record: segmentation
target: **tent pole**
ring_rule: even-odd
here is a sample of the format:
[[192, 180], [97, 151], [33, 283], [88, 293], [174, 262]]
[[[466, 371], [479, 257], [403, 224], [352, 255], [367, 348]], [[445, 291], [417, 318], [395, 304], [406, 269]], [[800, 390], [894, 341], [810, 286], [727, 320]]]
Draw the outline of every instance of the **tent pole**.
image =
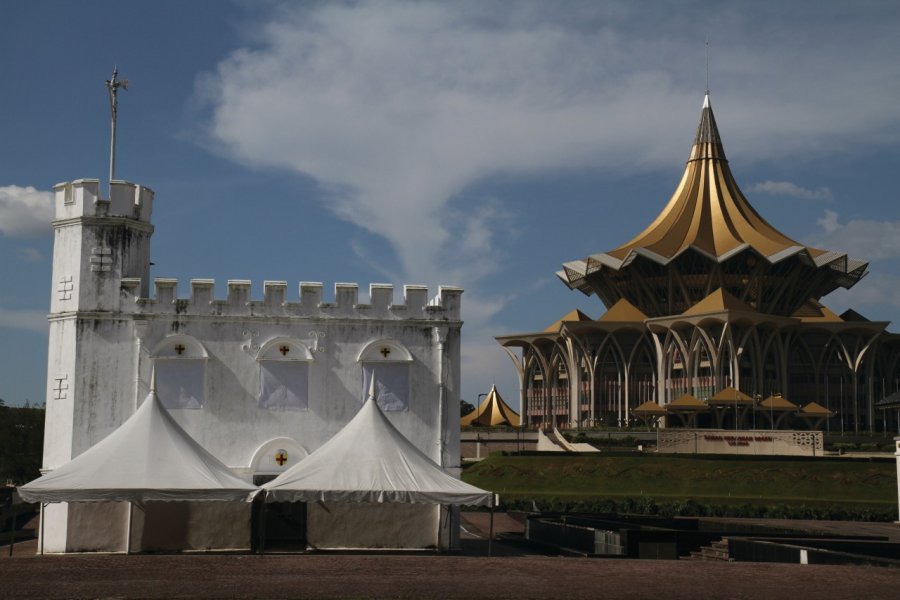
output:
[[442, 516], [443, 510], [443, 505], [438, 504], [438, 523], [437, 532], [436, 553], [440, 554], [441, 550], [440, 542], [441, 543]]
[[126, 547], [125, 551], [126, 555], [131, 554], [132, 523], [133, 513], [133, 504], [130, 500], [128, 503], [127, 519], [126, 542]]
[[45, 520], [44, 509], [45, 503], [42, 501], [40, 505], [40, 554], [43, 555], [44, 553], [44, 540]]
[[19, 511], [19, 504], [12, 504], [11, 519], [10, 537], [9, 548], [9, 557], [13, 556], [13, 549], [15, 542], [15, 536], [17, 519]]
[[494, 499], [492, 494], [491, 502], [490, 507], [490, 522], [488, 544], [488, 557], [492, 557], [492, 545], [494, 534]]

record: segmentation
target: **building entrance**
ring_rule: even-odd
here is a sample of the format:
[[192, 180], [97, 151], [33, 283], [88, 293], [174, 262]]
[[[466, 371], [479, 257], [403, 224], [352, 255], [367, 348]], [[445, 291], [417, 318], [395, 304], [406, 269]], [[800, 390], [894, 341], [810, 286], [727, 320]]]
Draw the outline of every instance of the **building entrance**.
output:
[[[252, 544], [255, 551], [260, 549], [263, 543], [265, 550], [302, 551], [307, 548], [307, 507], [305, 502], [282, 502], [264, 503], [262, 493], [252, 504]], [[261, 485], [273, 479], [275, 475], [256, 475], [254, 479], [254, 485]]]

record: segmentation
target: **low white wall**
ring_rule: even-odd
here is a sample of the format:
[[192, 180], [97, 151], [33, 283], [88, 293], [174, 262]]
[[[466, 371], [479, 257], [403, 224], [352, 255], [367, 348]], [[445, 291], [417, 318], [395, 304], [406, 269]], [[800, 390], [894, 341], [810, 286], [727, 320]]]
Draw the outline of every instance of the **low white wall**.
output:
[[658, 453], [771, 455], [822, 456], [824, 449], [822, 432], [816, 431], [770, 430], [737, 430], [705, 429], [684, 430], [680, 429], [664, 429], [659, 431], [659, 440]]

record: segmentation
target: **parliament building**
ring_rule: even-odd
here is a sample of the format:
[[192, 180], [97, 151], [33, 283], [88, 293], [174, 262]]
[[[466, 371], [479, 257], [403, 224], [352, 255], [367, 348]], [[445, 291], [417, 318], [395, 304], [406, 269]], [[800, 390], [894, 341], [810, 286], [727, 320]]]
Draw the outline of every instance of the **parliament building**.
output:
[[[665, 208], [647, 228], [622, 246], [565, 263], [558, 275], [569, 288], [597, 297], [607, 309], [597, 320], [576, 309], [542, 331], [497, 337], [515, 363], [519, 377], [523, 425], [542, 428], [625, 427], [635, 424], [635, 408], [649, 402], [671, 410], [688, 395], [711, 409], [699, 421], [717, 427], [815, 427], [832, 431], [885, 431], [885, 415], [875, 404], [896, 391], [900, 382], [900, 334], [887, 333], [888, 322], [870, 321], [852, 309], [838, 315], [820, 301], [835, 289], [853, 287], [867, 274], [868, 263], [837, 251], [808, 247], [777, 230], [751, 206], [732, 176], [707, 93], [704, 100], [700, 122], [681, 181]], [[717, 411], [733, 397], [733, 411]], [[802, 420], [805, 411], [825, 418]], [[679, 424], [669, 418], [666, 426]]]

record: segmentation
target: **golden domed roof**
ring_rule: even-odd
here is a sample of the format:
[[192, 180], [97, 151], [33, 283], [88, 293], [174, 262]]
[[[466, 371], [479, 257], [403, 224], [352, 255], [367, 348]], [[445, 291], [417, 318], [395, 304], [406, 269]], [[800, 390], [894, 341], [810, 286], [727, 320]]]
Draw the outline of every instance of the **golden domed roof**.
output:
[[[810, 298], [818, 298], [839, 287], [851, 288], [866, 272], [868, 263], [850, 258], [845, 254], [806, 246], [780, 232], [757, 213], [740, 190], [731, 172], [707, 93], [704, 99], [699, 125], [681, 181], [668, 203], [649, 226], [628, 242], [610, 251], [593, 254], [583, 259], [565, 263], [558, 275], [570, 288], [578, 289], [588, 295], [596, 293], [608, 307], [624, 296], [647, 315], [677, 314], [725, 283], [729, 293], [765, 312], [790, 314]], [[785, 294], [777, 291], [774, 282], [787, 278], [797, 283]], [[674, 280], [664, 274], [683, 256], [692, 263], [673, 269]], [[629, 266], [640, 258], [647, 265], [631, 273]], [[694, 281], [705, 272], [709, 281]], [[741, 266], [730, 260], [740, 255]]]
[[784, 256], [807, 250], [811, 257], [821, 256], [825, 251], [804, 246], [778, 231], [757, 213], [741, 192], [730, 170], [707, 94], [704, 101], [700, 123], [681, 182], [666, 206], [655, 220], [642, 232], [624, 245], [605, 253], [622, 261], [633, 251], [643, 251], [664, 260], [671, 259], [690, 247], [720, 261], [749, 246], [773, 262]]

